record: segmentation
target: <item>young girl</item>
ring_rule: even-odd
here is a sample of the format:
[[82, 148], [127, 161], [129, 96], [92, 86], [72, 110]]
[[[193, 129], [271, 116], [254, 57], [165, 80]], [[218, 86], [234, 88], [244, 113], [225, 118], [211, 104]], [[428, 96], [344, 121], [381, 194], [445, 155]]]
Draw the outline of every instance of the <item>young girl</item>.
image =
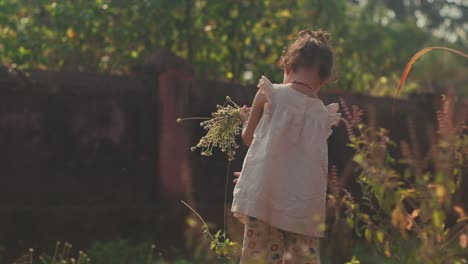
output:
[[319, 238], [323, 237], [327, 180], [327, 139], [332, 132], [331, 127], [339, 122], [338, 104], [324, 105], [317, 95], [319, 91], [330, 78], [333, 62], [333, 53], [329, 44], [330, 36], [329, 32], [303, 30], [285, 50], [282, 59], [284, 70], [283, 84], [273, 84], [263, 75], [258, 84], [259, 90], [254, 99], [250, 113], [245, 106], [241, 111], [241, 119], [244, 123], [242, 137], [246, 145], [250, 146], [244, 161], [242, 171], [234, 190], [234, 198], [231, 211], [245, 226], [241, 263], [319, 263]]

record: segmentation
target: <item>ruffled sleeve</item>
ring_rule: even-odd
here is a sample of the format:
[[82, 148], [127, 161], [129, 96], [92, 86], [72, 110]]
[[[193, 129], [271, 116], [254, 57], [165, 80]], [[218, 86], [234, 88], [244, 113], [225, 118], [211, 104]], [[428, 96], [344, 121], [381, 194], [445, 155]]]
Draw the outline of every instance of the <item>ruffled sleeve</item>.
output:
[[259, 80], [259, 84], [257, 85], [264, 95], [266, 96], [267, 100], [267, 101], [264, 106], [264, 112], [268, 114], [269, 113], [272, 111], [272, 103], [274, 100], [274, 92], [275, 88], [268, 78], [262, 75], [261, 79]]
[[273, 98], [274, 88], [273, 84], [272, 84], [268, 78], [262, 75], [261, 80], [260, 78], [259, 83], [257, 86], [261, 89], [262, 93], [266, 96], [268, 101], [271, 102]]
[[338, 113], [339, 108], [339, 104], [337, 103], [332, 103], [326, 106], [328, 111], [328, 124], [330, 129], [329, 132], [328, 136], [330, 136], [332, 132], [331, 129], [331, 127], [337, 125], [339, 122], [342, 114]]

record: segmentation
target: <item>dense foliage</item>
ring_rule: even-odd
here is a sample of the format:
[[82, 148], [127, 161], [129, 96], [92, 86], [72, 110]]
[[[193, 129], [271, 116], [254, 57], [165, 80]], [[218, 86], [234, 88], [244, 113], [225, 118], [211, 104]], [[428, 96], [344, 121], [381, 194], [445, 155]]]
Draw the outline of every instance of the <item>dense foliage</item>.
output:
[[[357, 179], [362, 191], [362, 196], [359, 200], [345, 190], [335, 187], [330, 195], [329, 205], [345, 208], [348, 223], [356, 229], [358, 235], [375, 244], [381, 255], [392, 263], [463, 263], [466, 259], [468, 235], [468, 219], [462, 205], [456, 204], [455, 193], [461, 193], [461, 181], [467, 165], [468, 143], [467, 128], [464, 115], [455, 115], [454, 98], [450, 96], [444, 99], [443, 107], [438, 113], [438, 128], [432, 135], [433, 141], [427, 154], [421, 153], [413, 130], [410, 128], [411, 142], [401, 142], [399, 147], [389, 138], [387, 130], [366, 125], [361, 120], [361, 111], [356, 107], [350, 109], [342, 102], [346, 125], [350, 142], [349, 146], [356, 152], [353, 159], [361, 172]], [[398, 148], [402, 158], [397, 158], [389, 152], [391, 148]]]
[[[349, 89], [383, 96], [392, 92], [407, 60], [416, 52], [423, 47], [437, 44], [462, 49], [467, 45], [466, 28], [466, 5], [461, 1], [410, 1], [398, 0], [392, 1], [310, 0], [288, 1], [252, 0], [230, 1], [202, 0], [158, 0], [124, 1], [98, 0], [56, 1], [48, 0], [30, 1], [0, 0], [0, 63], [16, 67], [62, 70], [103, 72], [117, 74], [127, 74], [147, 55], [164, 46], [193, 62], [198, 78], [223, 79], [246, 83], [254, 82], [262, 73], [277, 81], [281, 81], [281, 73], [276, 66], [283, 48], [301, 28], [322, 28], [333, 32], [337, 61], [335, 76], [330, 86], [335, 88]], [[466, 62], [449, 54], [436, 53], [421, 60], [410, 78], [420, 83], [419, 90], [440, 90], [449, 85], [457, 88], [466, 85]], [[406, 91], [417, 89], [417, 85], [407, 85]]]

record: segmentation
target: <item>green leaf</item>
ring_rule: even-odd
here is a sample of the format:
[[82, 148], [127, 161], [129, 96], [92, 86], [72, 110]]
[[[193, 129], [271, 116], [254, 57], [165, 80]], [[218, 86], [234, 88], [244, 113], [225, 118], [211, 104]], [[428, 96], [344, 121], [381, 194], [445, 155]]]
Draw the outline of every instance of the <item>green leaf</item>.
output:
[[367, 241], [371, 241], [372, 237], [372, 231], [370, 229], [366, 229], [364, 233], [365, 237]]
[[390, 257], [391, 255], [391, 253], [389, 241], [386, 241], [384, 249], [384, 252], [387, 257]]
[[439, 228], [443, 228], [444, 220], [445, 216], [443, 212], [440, 210], [434, 210], [433, 213], [433, 219], [432, 219], [435, 226]]
[[360, 165], [361, 165], [364, 160], [364, 158], [365, 158], [363, 154], [359, 153], [360, 154], [356, 154], [353, 158], [353, 161]]
[[376, 236], [379, 243], [383, 243], [384, 239], [384, 233], [382, 231], [378, 230], [376, 233]]
[[210, 249], [213, 250], [214, 250], [217, 244], [217, 242], [213, 240], [210, 244]]

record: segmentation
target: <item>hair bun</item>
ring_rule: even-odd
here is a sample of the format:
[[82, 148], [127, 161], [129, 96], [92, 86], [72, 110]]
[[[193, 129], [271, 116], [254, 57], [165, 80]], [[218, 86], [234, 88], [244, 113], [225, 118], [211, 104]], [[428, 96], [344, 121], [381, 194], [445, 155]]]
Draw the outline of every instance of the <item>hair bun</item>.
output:
[[301, 30], [298, 35], [301, 37], [308, 36], [314, 38], [320, 42], [324, 43], [328, 43], [331, 39], [331, 33], [328, 32], [320, 29], [315, 31], [307, 30]]
[[312, 31], [312, 36], [321, 42], [327, 43], [328, 42], [331, 40], [331, 33], [330, 33], [326, 31], [320, 30], [316, 30], [318, 31]]
[[306, 36], [312, 36], [312, 31], [310, 30], [302, 30], [297, 34], [301, 37]]

